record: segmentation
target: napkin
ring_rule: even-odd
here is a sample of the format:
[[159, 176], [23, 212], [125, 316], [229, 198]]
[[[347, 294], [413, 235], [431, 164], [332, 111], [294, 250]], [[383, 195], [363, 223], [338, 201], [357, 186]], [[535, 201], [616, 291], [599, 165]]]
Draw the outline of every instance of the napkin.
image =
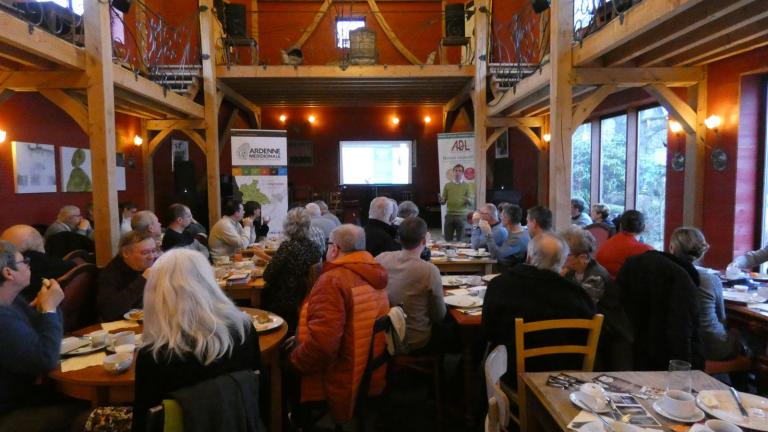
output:
[[101, 326], [103, 330], [112, 331], [125, 328], [138, 327], [139, 325], [136, 321], [122, 320], [116, 321], [103, 323], [102, 322]]
[[80, 370], [92, 366], [101, 366], [106, 355], [103, 351], [92, 354], [68, 358], [62, 361], [60, 365], [62, 372], [67, 372]]

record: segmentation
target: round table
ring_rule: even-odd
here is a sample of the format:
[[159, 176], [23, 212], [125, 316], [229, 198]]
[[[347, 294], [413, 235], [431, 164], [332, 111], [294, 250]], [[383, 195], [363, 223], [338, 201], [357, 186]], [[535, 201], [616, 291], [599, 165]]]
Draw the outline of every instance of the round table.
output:
[[[121, 374], [113, 374], [108, 372], [101, 366], [93, 366], [75, 371], [62, 372], [60, 366], [48, 375], [56, 384], [58, 391], [73, 398], [90, 401], [94, 407], [103, 405], [132, 403], [134, 398], [135, 366], [135, 360], [128, 370]], [[288, 325], [284, 323], [279, 327], [271, 331], [260, 333], [259, 338], [262, 362], [265, 368], [269, 368], [271, 379], [272, 418], [271, 430], [281, 430], [282, 409], [281, 404], [282, 398], [281, 391], [280, 346], [287, 333]], [[74, 335], [82, 335], [101, 329], [100, 323], [73, 332]], [[121, 331], [134, 331], [138, 334], [142, 332], [143, 326], [134, 327], [112, 330], [111, 333], [117, 333]], [[251, 308], [239, 308], [250, 315], [261, 311]]]

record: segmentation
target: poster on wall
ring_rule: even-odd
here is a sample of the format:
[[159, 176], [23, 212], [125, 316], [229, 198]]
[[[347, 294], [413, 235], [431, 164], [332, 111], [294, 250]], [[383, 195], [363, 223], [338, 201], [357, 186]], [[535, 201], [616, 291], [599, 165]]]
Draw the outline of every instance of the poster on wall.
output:
[[258, 130], [232, 129], [231, 146], [232, 166], [288, 166], [287, 143], [287, 132], [276, 130]]
[[60, 158], [62, 170], [62, 190], [65, 192], [88, 192], [92, 191], [91, 157], [88, 149], [65, 147], [60, 147]]
[[15, 194], [57, 192], [55, 151], [53, 145], [12, 141]]
[[171, 171], [174, 172], [175, 162], [178, 161], [189, 161], [189, 142], [185, 140], [176, 139], [172, 139], [171, 144], [172, 142], [171, 153], [172, 151], [171, 164]]
[[[475, 176], [475, 147], [474, 133], [453, 133], [437, 134], [438, 146], [438, 171], [440, 175], [439, 184], [441, 193], [446, 184], [453, 180], [453, 170], [456, 165], [462, 165], [464, 168], [464, 176], [463, 181], [474, 184], [476, 179]], [[446, 206], [441, 206], [441, 227], [445, 218]]]
[[509, 152], [508, 131], [506, 131], [500, 135], [495, 142], [495, 159], [504, 159], [509, 157]]
[[255, 201], [261, 204], [263, 218], [269, 219], [270, 235], [281, 235], [283, 230], [283, 223], [288, 210], [288, 187], [287, 168], [282, 167], [278, 168], [234, 167], [233, 171], [238, 189], [242, 194], [242, 202]]

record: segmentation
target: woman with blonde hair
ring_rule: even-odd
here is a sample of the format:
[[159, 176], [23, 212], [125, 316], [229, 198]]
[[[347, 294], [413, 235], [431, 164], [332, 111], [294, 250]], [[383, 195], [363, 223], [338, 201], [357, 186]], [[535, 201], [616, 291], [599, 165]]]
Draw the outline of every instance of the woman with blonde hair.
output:
[[186, 249], [172, 249], [159, 258], [152, 267], [146, 284], [144, 296], [144, 322], [143, 345], [136, 360], [136, 382], [134, 406], [133, 431], [145, 430], [147, 409], [159, 404], [169, 392], [232, 372], [243, 370], [257, 370], [261, 367], [259, 338], [249, 316], [242, 312], [222, 292], [215, 280], [212, 268], [205, 257], [198, 252]]

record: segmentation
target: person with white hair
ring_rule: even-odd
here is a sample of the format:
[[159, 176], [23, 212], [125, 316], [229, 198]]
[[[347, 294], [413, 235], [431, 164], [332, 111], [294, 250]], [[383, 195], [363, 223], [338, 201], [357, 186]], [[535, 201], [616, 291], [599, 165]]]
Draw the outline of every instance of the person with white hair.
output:
[[261, 369], [259, 338], [250, 317], [238, 309], [219, 287], [207, 259], [201, 253], [188, 249], [179, 248], [168, 251], [159, 258], [146, 283], [142, 346], [137, 355], [133, 418], [134, 430], [143, 430], [149, 409], [162, 403], [170, 392], [227, 374], [244, 370], [252, 371]]
[[328, 206], [323, 200], [317, 200], [313, 203], [317, 204], [321, 211], [323, 217], [332, 221], [336, 227], [337, 226], [341, 225], [341, 221], [339, 219], [335, 214], [331, 212]]
[[45, 232], [44, 237], [46, 239], [55, 234], [67, 231], [74, 232], [88, 237], [92, 236], [93, 231], [88, 220], [82, 217], [80, 210], [77, 206], [71, 205], [64, 205], [58, 213], [56, 221], [49, 226]]
[[162, 234], [162, 228], [158, 218], [152, 211], [146, 210], [142, 210], [133, 215], [131, 219], [131, 226], [133, 231], [145, 232], [156, 240], [159, 240]]
[[321, 209], [318, 204], [313, 202], [306, 204], [305, 208], [311, 219], [311, 226], [316, 228], [323, 232], [326, 241], [329, 237], [331, 232], [336, 226], [332, 221], [328, 219], [323, 217]]
[[[544, 232], [535, 237], [528, 243], [527, 264], [518, 264], [494, 279], [489, 283], [484, 299], [482, 318], [482, 325], [487, 341], [491, 344], [491, 348], [501, 344], [505, 345], [508, 351], [508, 369], [502, 380], [516, 387], [515, 340], [515, 318], [522, 318], [527, 322], [556, 319], [591, 319], [595, 313], [595, 306], [591, 298], [580, 286], [563, 278], [559, 273], [569, 253], [568, 245], [555, 234]], [[546, 356], [532, 359], [527, 363], [526, 371], [572, 370], [581, 368], [581, 358], [574, 359], [561, 356]], [[540, 335], [536, 338], [539, 345], [569, 345], [586, 336], [583, 332], [559, 331]]]
[[400, 250], [401, 246], [396, 239], [397, 233], [397, 228], [391, 224], [393, 217], [394, 210], [391, 199], [387, 197], [380, 196], [373, 199], [370, 204], [369, 209], [369, 219], [364, 228], [366, 240], [366, 250], [371, 253], [374, 257], [383, 252], [390, 251]]
[[491, 203], [486, 203], [478, 208], [477, 214], [479, 215], [479, 219], [477, 225], [473, 226], [471, 233], [471, 247], [474, 249], [484, 248], [491, 249], [491, 242], [498, 248], [503, 245], [508, 236], [508, 232], [499, 219], [499, 212], [497, 207]]

